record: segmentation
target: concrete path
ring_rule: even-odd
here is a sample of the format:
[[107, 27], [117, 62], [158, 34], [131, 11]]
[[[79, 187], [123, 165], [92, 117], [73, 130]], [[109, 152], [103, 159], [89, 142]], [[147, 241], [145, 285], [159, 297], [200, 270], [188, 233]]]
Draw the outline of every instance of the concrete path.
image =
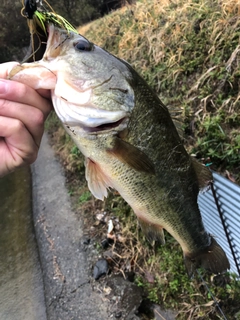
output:
[[107, 303], [101, 300], [101, 296], [93, 291], [90, 282], [90, 272], [86, 254], [83, 244], [83, 233], [81, 221], [78, 220], [75, 214], [71, 209], [68, 192], [65, 186], [65, 179], [63, 171], [52, 150], [48, 143], [47, 135], [44, 135], [39, 154], [38, 159], [32, 167], [33, 181], [33, 208], [34, 222], [42, 267], [48, 320], [75, 320], [79, 319], [90, 320], [104, 320], [108, 319], [107, 310]]

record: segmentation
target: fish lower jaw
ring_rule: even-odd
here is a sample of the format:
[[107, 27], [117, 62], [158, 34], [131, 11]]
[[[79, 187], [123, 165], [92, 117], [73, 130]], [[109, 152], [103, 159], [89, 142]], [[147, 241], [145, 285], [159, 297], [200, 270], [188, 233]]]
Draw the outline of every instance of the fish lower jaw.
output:
[[106, 110], [98, 109], [93, 106], [79, 105], [74, 105], [56, 96], [52, 92], [52, 99], [55, 111], [63, 124], [68, 127], [79, 130], [85, 133], [92, 134], [110, 131], [115, 130], [119, 132], [123, 130], [127, 127], [128, 119], [129, 118], [126, 112], [121, 110], [117, 111], [110, 111]]
[[117, 134], [127, 128], [126, 118], [123, 118], [114, 122], [110, 122], [101, 124], [97, 126], [88, 126], [83, 123], [79, 121], [79, 122], [75, 119], [69, 119], [66, 121], [60, 118], [62, 122], [68, 129], [74, 133], [79, 133], [85, 135], [97, 135], [103, 134], [105, 135], [109, 133], [113, 134]]
[[90, 134], [99, 134], [103, 133], [105, 134], [109, 132], [116, 131], [116, 133], [119, 132], [123, 131], [127, 126], [127, 118], [124, 117], [114, 122], [112, 122], [104, 123], [94, 127], [84, 126], [82, 126], [82, 130], [83, 129], [85, 133]]

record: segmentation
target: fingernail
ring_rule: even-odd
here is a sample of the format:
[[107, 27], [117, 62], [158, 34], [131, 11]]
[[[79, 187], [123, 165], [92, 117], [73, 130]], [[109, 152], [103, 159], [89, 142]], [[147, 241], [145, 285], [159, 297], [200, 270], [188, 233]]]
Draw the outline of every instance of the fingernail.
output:
[[8, 86], [7, 82], [4, 80], [0, 79], [0, 94], [5, 94], [7, 92]]

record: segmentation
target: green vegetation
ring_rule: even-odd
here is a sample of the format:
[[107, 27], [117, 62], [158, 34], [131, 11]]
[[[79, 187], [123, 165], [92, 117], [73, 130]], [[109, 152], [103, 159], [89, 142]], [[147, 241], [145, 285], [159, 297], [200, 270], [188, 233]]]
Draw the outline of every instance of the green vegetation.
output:
[[88, 201], [92, 198], [91, 192], [90, 191], [87, 191], [83, 192], [79, 198], [79, 202], [82, 203], [84, 203]]
[[231, 127], [239, 121], [239, 114], [236, 114], [228, 116], [221, 110], [214, 116], [207, 115], [202, 124], [202, 126], [199, 130], [200, 134], [195, 147], [193, 147], [193, 151], [197, 152], [202, 155], [205, 155], [205, 157], [210, 157], [214, 161], [220, 164], [224, 167], [231, 168], [237, 167], [238, 169], [239, 163], [240, 137], [240, 133], [237, 127], [232, 129], [230, 133], [227, 127], [231, 120]]
[[[240, 181], [240, 101], [239, 85], [240, 81], [240, 50], [239, 39], [240, 33], [239, 4], [237, 0], [214, 1], [196, 0], [165, 0], [160, 2], [156, 0], [143, 0], [137, 2], [135, 6], [128, 6], [79, 29], [80, 33], [119, 57], [129, 61], [156, 91], [164, 103], [175, 112], [181, 111], [185, 145], [188, 151], [204, 161], [213, 163], [213, 169], [223, 172], [228, 169], [239, 183]], [[112, 250], [117, 253], [114, 268], [124, 274], [129, 268], [136, 273], [135, 282], [145, 289], [147, 298], [154, 303], [160, 303], [163, 307], [176, 309], [178, 313], [177, 319], [221, 319], [216, 304], [198, 274], [194, 279], [189, 280], [186, 274], [181, 249], [174, 239], [167, 235], [165, 246], [151, 246], [143, 236], [137, 224], [135, 216], [130, 208], [119, 195], [112, 193], [104, 202], [87, 200], [87, 187], [84, 178], [84, 160], [74, 145], [66, 135], [54, 116], [50, 118], [49, 130], [56, 152], [60, 155], [70, 181], [72, 198], [76, 198], [77, 208], [87, 213], [88, 226], [96, 222], [93, 214], [88, 214], [99, 210], [106, 211], [109, 216], [118, 217], [121, 225], [120, 234], [122, 239], [115, 242]], [[228, 319], [240, 319], [240, 284], [235, 277], [230, 281], [229, 275], [213, 277], [204, 273], [204, 278]], [[98, 231], [94, 230], [94, 236], [102, 237], [102, 222]]]
[[202, 279], [202, 277], [216, 299], [228, 320], [233, 319], [238, 319], [236, 315], [240, 310], [239, 304], [240, 298], [240, 281], [233, 275], [228, 274], [213, 276], [203, 271], [195, 275], [193, 279], [189, 279], [186, 272], [182, 251], [178, 243], [165, 230], [166, 244], [163, 246], [156, 245], [151, 246], [142, 233], [136, 221], [136, 217], [132, 210], [120, 196], [111, 193], [108, 198], [104, 201], [103, 210], [109, 212], [111, 216], [119, 217], [121, 225], [121, 233], [124, 239], [123, 241], [115, 243], [113, 251], [122, 257], [114, 263], [120, 271], [124, 274], [127, 262], [131, 261], [132, 269], [136, 274], [135, 283], [146, 291], [146, 298], [153, 303], [157, 303], [167, 309], [175, 309], [177, 312], [177, 319], [222, 319], [217, 306], [212, 296], [207, 289]]

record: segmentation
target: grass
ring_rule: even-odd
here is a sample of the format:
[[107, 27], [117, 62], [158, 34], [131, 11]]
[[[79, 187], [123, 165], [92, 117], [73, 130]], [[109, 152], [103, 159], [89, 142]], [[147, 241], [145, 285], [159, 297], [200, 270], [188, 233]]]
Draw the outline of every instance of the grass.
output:
[[[239, 43], [240, 31], [240, 0], [223, 1], [189, 0], [164, 0], [160, 2], [156, 0], [143, 0], [137, 2], [135, 6], [128, 6], [79, 29], [80, 33], [117, 56], [130, 62], [155, 90], [163, 102], [172, 110], [179, 110], [181, 114], [185, 145], [189, 152], [198, 158], [213, 164], [212, 168], [221, 172], [229, 170], [239, 184], [240, 180], [240, 94], [239, 90], [240, 80], [240, 47]], [[90, 198], [84, 178], [84, 160], [53, 114], [48, 121], [48, 127], [55, 149], [66, 169], [72, 197], [77, 211], [82, 211], [87, 226], [93, 225], [94, 237], [101, 239], [106, 236], [107, 222], [96, 224], [96, 213], [106, 212], [108, 217], [120, 220], [120, 228], [115, 233], [114, 245], [111, 249], [115, 255], [111, 265], [114, 271], [124, 274], [129, 271], [135, 271], [135, 282], [145, 289], [147, 299], [166, 308], [174, 308], [178, 314], [177, 319], [221, 319], [217, 307], [199, 275], [190, 281], [186, 274], [181, 249], [174, 239], [167, 235], [166, 246], [151, 247], [142, 234], [131, 209], [118, 194], [112, 192], [103, 203]], [[228, 275], [215, 277], [205, 274], [204, 278], [228, 319], [240, 319], [240, 284], [235, 277], [230, 281]]]
[[92, 197], [91, 193], [90, 191], [86, 191], [82, 193], [79, 198], [79, 202], [80, 204], [85, 203], [91, 199]]

